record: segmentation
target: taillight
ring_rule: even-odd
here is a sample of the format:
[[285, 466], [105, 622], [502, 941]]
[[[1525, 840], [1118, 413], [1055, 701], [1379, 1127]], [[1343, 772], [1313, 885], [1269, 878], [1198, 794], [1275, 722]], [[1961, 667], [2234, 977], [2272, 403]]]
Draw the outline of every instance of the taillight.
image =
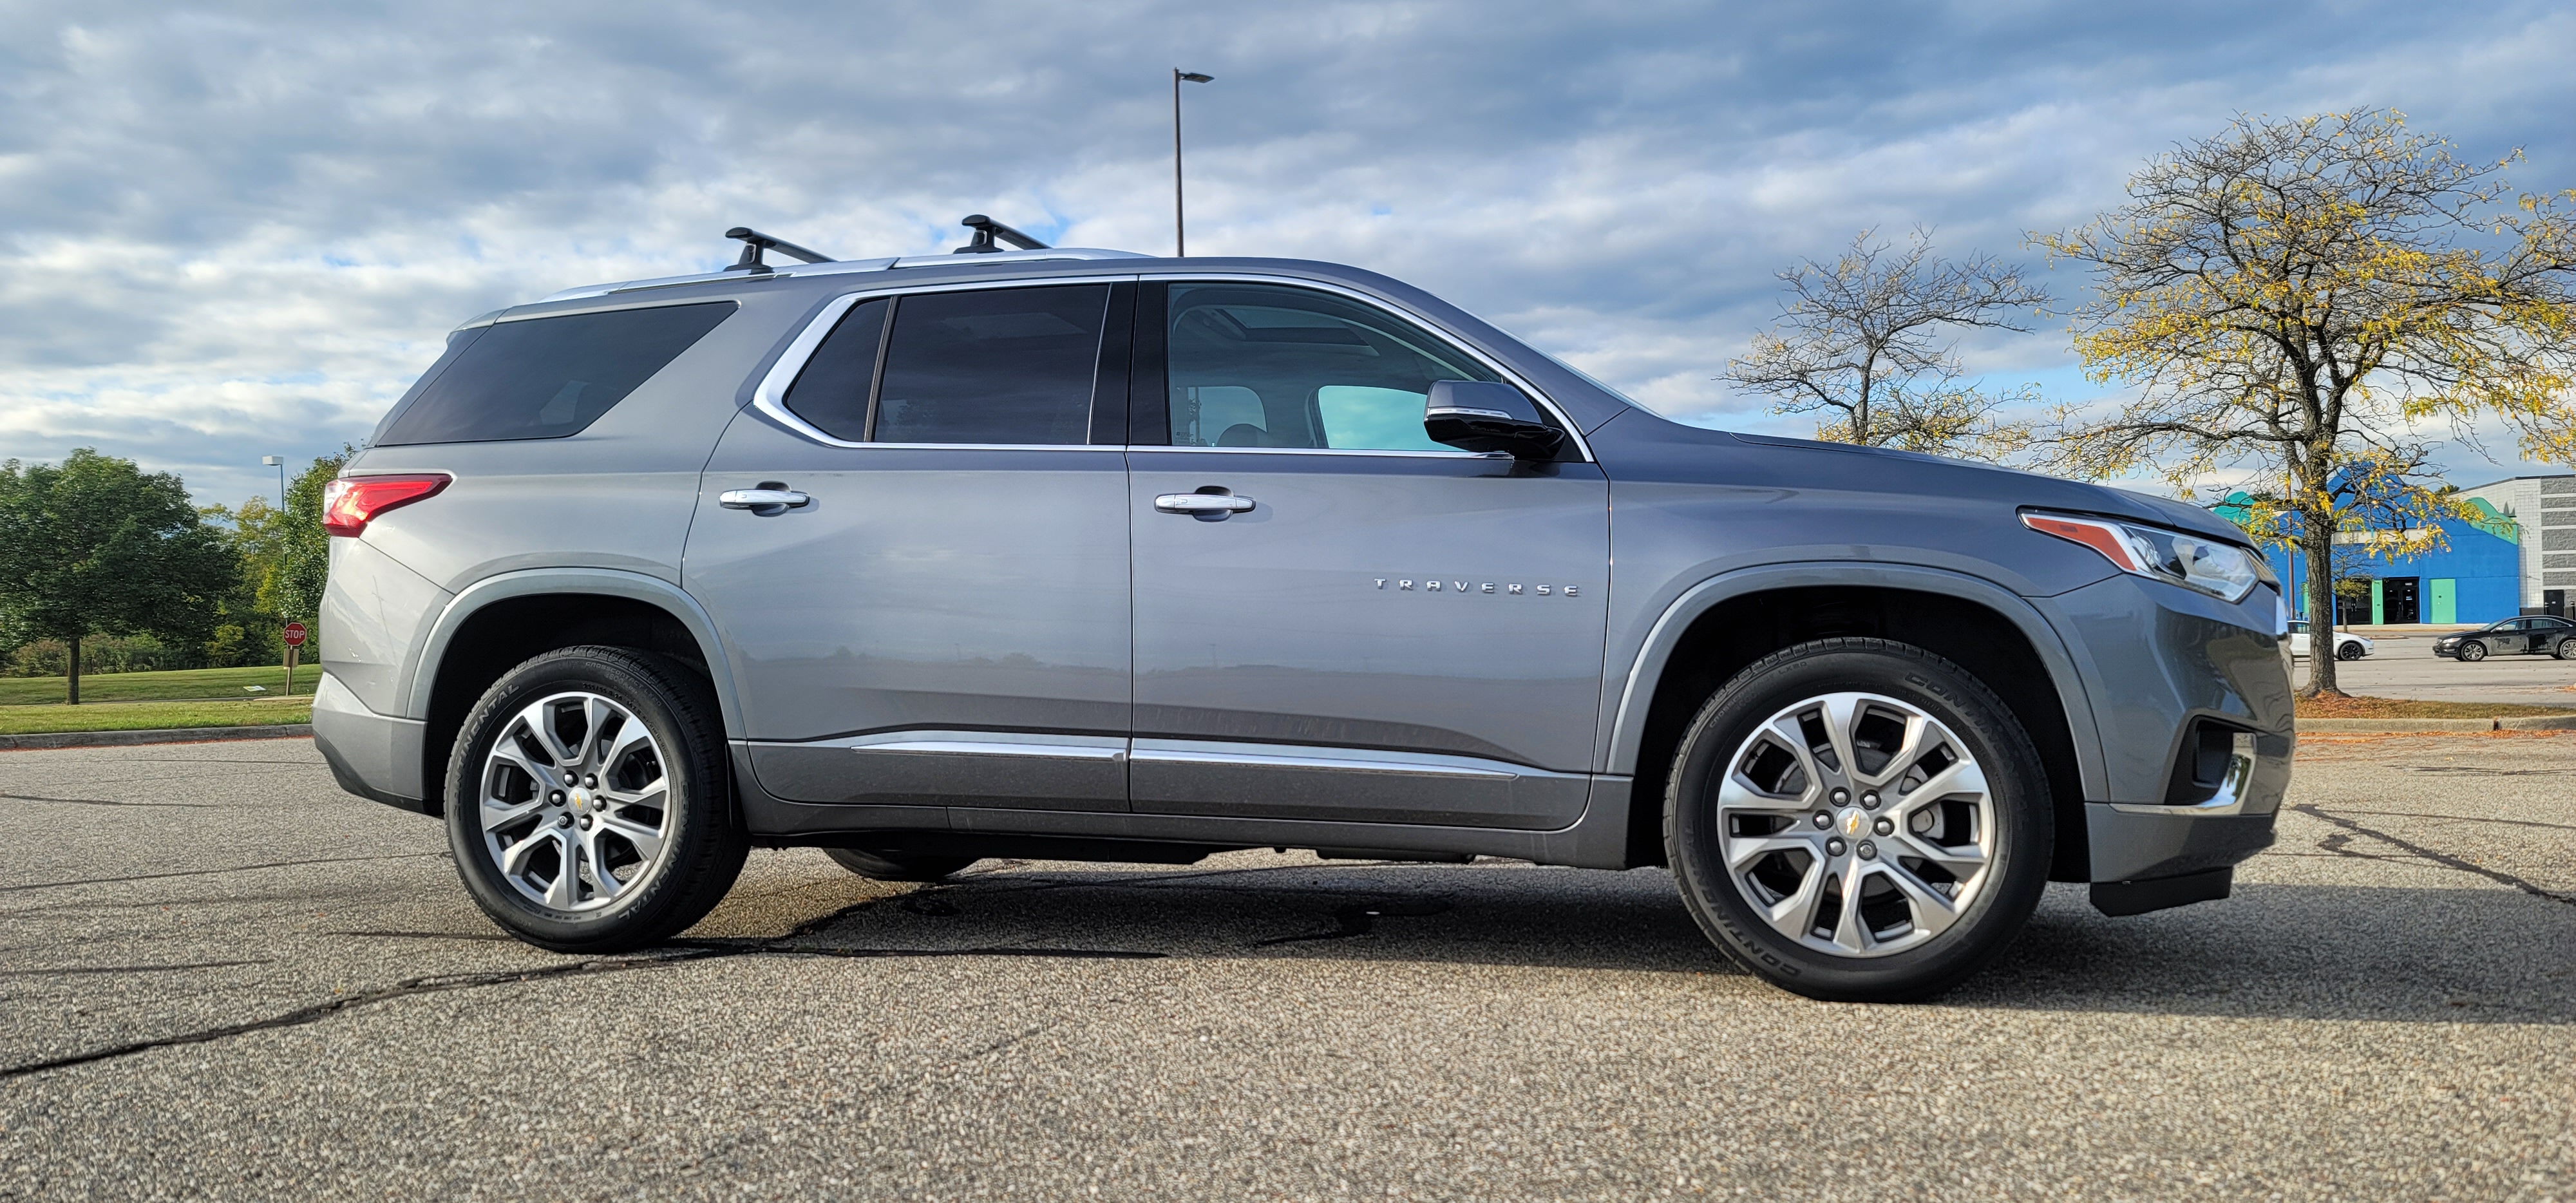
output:
[[325, 486], [323, 525], [329, 536], [358, 537], [370, 521], [387, 511], [434, 495], [450, 483], [451, 477], [444, 474], [382, 475], [336, 478]]

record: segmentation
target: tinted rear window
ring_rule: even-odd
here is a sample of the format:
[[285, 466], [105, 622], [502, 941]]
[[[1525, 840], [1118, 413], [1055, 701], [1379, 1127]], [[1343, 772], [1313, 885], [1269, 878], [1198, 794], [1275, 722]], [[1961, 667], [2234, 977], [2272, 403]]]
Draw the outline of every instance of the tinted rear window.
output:
[[908, 295], [897, 303], [878, 393], [873, 441], [905, 443], [1084, 444], [1109, 291], [1105, 284]]
[[378, 445], [492, 441], [565, 437], [587, 427], [734, 312], [737, 304], [727, 301], [503, 322], [474, 333], [472, 341], [454, 349], [444, 369], [393, 419]]
[[782, 399], [792, 413], [833, 437], [852, 442], [865, 440], [865, 424], [886, 318], [893, 305], [889, 299], [878, 297], [853, 306], [818, 347]]

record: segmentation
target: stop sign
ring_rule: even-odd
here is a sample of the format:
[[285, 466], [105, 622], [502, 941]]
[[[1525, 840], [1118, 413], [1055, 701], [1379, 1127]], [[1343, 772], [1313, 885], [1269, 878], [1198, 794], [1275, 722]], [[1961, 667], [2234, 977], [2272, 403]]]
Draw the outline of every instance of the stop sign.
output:
[[283, 642], [290, 647], [300, 646], [306, 641], [307, 627], [299, 622], [290, 622], [284, 625], [282, 632]]

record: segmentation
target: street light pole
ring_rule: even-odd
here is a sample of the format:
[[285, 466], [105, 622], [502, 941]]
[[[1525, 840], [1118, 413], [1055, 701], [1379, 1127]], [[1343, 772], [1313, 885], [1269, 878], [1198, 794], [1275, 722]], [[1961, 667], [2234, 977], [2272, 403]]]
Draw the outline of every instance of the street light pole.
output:
[[285, 460], [283, 456], [269, 455], [262, 458], [263, 466], [277, 467], [280, 481], [279, 510], [282, 515], [286, 505], [286, 487]]
[[1204, 83], [1212, 82], [1213, 76], [1194, 72], [1184, 72], [1174, 67], [1173, 76], [1174, 210], [1175, 214], [1175, 257], [1185, 257], [1186, 253], [1183, 195], [1181, 98], [1182, 82]]

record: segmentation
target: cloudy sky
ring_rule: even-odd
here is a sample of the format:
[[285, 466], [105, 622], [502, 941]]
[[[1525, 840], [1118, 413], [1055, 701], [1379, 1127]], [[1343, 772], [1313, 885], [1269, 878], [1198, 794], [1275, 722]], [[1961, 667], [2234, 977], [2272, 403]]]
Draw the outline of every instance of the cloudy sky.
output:
[[[85, 444], [183, 474], [201, 500], [232, 502], [275, 485], [260, 455], [308, 457], [361, 437], [464, 317], [581, 283], [715, 268], [731, 258], [721, 230], [746, 223], [847, 258], [953, 247], [959, 215], [982, 211], [1061, 244], [1169, 250], [1169, 68], [1216, 75], [1188, 95], [1193, 250], [1347, 261], [1422, 283], [1675, 416], [1722, 427], [1810, 432], [1710, 379], [1777, 310], [1776, 271], [1800, 256], [1828, 257], [1862, 228], [1933, 227], [1940, 250], [2030, 259], [2025, 232], [2077, 225], [2106, 206], [2145, 157], [2246, 114], [2391, 105], [2481, 159], [2525, 147], [2518, 186], [2576, 188], [2576, 11], [2559, 4], [1941, 4], [1203, 3], [469, 4], [189, 5], [16, 0], [0, 17], [0, 458], [52, 459]], [[1966, 345], [1973, 369], [2078, 401], [2090, 396], [2057, 325]], [[2446, 456], [2464, 484], [2517, 471], [2506, 439]], [[2064, 297], [2085, 283], [2063, 270], [2042, 279]]]

